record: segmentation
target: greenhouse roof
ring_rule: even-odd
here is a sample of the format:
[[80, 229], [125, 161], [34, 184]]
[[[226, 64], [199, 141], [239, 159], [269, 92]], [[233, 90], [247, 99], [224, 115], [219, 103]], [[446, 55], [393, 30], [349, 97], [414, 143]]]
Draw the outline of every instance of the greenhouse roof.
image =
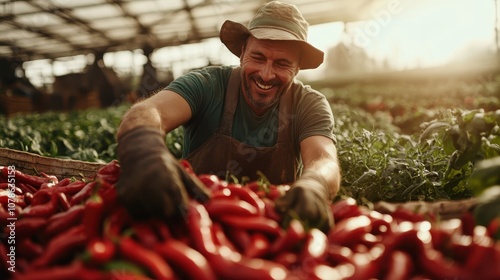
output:
[[[218, 36], [220, 25], [227, 19], [247, 23], [261, 4], [268, 1], [242, 0], [72, 0], [0, 0], [0, 57], [11, 58], [22, 61], [41, 59], [51, 59], [89, 53], [101, 53], [124, 50], [145, 49], [152, 49], [198, 42]], [[340, 21], [347, 22], [368, 19], [375, 9], [381, 9], [382, 5], [388, 5], [389, 0], [294, 0], [289, 2], [297, 5], [310, 25]]]

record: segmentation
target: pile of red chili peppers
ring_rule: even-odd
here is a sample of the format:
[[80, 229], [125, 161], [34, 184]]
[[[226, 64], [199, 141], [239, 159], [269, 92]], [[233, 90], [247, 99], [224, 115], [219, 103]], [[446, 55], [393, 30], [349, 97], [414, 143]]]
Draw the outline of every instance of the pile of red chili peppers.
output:
[[274, 210], [274, 200], [285, 192], [288, 186], [263, 185], [256, 182], [245, 184], [230, 183], [211, 175], [193, 173], [186, 161], [184, 167], [212, 190], [212, 199], [204, 204], [192, 199], [183, 218], [176, 221], [134, 220], [118, 202], [114, 185], [120, 177], [120, 167], [117, 161], [112, 161], [100, 169], [93, 178], [58, 178], [47, 174], [29, 175], [5, 166], [0, 168], [0, 222], [3, 232], [0, 238], [0, 279], [118, 279], [389, 279], [500, 279], [500, 243], [494, 239], [492, 229], [476, 225], [470, 213], [465, 213], [461, 219], [441, 220], [436, 217], [424, 216], [401, 209], [389, 214], [383, 214], [359, 205], [351, 198], [338, 201], [330, 206], [336, 225], [328, 233], [306, 227], [300, 220], [292, 220], [286, 228], [281, 227], [281, 217]]

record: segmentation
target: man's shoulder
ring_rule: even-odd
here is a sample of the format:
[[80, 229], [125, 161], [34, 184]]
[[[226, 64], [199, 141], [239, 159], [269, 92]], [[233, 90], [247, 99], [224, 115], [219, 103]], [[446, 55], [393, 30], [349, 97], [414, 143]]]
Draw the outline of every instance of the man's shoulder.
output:
[[325, 97], [321, 92], [313, 88], [309, 85], [305, 84], [301, 81], [297, 79], [295, 79], [292, 85], [292, 91], [295, 96], [295, 98], [299, 100], [304, 99], [324, 99]]
[[220, 65], [215, 66], [211, 65], [213, 66], [207, 66], [202, 68], [196, 69], [193, 70], [188, 73], [196, 75], [208, 76], [212, 77], [225, 78], [229, 77], [229, 76], [231, 72], [235, 67], [236, 66]]

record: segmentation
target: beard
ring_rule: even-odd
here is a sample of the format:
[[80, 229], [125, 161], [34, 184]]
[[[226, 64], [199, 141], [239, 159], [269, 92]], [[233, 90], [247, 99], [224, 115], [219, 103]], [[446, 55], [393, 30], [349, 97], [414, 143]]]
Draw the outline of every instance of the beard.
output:
[[[286, 88], [277, 91], [271, 99], [267, 100], [260, 100], [256, 99], [260, 96], [258, 93], [252, 91], [249, 81], [253, 82], [255, 80], [259, 82], [260, 83], [264, 84], [264, 82], [259, 78], [250, 76], [248, 79], [246, 77], [242, 77], [243, 83], [244, 93], [250, 101], [252, 104], [254, 106], [261, 109], [269, 108], [273, 106], [278, 103], [282, 95], [286, 93]], [[275, 86], [279, 85], [279, 81], [273, 84]]]

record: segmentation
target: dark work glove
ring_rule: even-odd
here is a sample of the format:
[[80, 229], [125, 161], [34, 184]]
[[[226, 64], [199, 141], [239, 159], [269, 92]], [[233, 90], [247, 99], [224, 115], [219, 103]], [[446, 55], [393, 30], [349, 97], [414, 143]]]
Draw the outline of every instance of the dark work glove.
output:
[[298, 219], [310, 228], [318, 228], [327, 234], [334, 222], [330, 206], [331, 196], [329, 188], [326, 181], [321, 177], [312, 173], [306, 173], [294, 183], [285, 195], [276, 200], [275, 205], [277, 211], [283, 215], [283, 226], [286, 228], [292, 219]]
[[204, 201], [209, 199], [210, 192], [198, 179], [189, 175], [172, 154], [168, 150], [165, 143], [165, 138], [159, 129], [141, 126], [126, 132], [118, 138], [117, 153], [121, 168], [121, 174], [117, 185], [118, 199], [128, 210], [133, 217], [138, 219], [159, 218], [172, 218], [184, 213], [191, 195], [193, 199]]

